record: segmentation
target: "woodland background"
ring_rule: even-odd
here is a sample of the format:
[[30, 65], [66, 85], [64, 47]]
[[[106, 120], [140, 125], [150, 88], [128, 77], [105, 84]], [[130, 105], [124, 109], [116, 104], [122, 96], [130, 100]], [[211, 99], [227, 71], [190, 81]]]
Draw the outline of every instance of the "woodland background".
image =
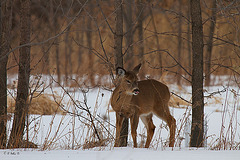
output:
[[[78, 77], [87, 77], [92, 80], [88, 84], [94, 86], [100, 83], [97, 79], [109, 74], [109, 69], [114, 70], [114, 24], [114, 1], [110, 0], [85, 1], [77, 0], [68, 1], [56, 0], [45, 1], [37, 0], [32, 0], [31, 5], [31, 19], [32, 23], [31, 34], [31, 53], [31, 74], [55, 74], [59, 76], [58, 81], [63, 81], [68, 82], [66, 78], [59, 77], [71, 77], [74, 75]], [[160, 77], [163, 71], [168, 71], [168, 74], [175, 76], [171, 81], [180, 83], [184, 83], [187, 81], [179, 82], [183, 79], [178, 77], [184, 76], [184, 78], [189, 79], [187, 72], [191, 73], [191, 26], [188, 0], [175, 0], [140, 1], [128, 0], [130, 1], [123, 1], [124, 34], [123, 43], [124, 67], [130, 69], [140, 62], [144, 63], [142, 71], [142, 77], [147, 74], [153, 77]], [[240, 58], [239, 49], [240, 27], [239, 6], [239, 1], [217, 0], [215, 5], [212, 1], [201, 1], [204, 36], [204, 57], [205, 75], [211, 74], [216, 75], [228, 75], [240, 72], [239, 62]], [[15, 0], [13, 4], [11, 47], [13, 49], [19, 45], [20, 28], [19, 23], [19, 1]], [[8, 74], [16, 74], [18, 70], [18, 50], [14, 50], [9, 56], [8, 65]], [[212, 37], [212, 49], [208, 49], [210, 41]], [[180, 64], [185, 70], [182, 69], [179, 65]]]
[[[104, 87], [111, 91], [114, 86], [114, 71], [116, 67], [120, 66], [129, 70], [139, 63], [143, 63], [143, 67], [139, 75], [141, 80], [149, 77], [164, 80], [168, 84], [174, 83], [179, 86], [184, 85], [188, 86], [192, 85], [192, 108], [199, 109], [196, 113], [193, 109], [193, 116], [197, 115], [201, 133], [199, 137], [203, 137], [204, 99], [203, 78], [205, 86], [216, 85], [215, 78], [219, 76], [228, 76], [232, 78], [231, 82], [239, 88], [240, 68], [239, 64], [240, 58], [239, 30], [240, 16], [240, 0], [212, 0], [208, 1], [200, 0], [146, 0], [101, 0], [52, 0], [48, 1], [40, 0], [3, 0], [1, 4], [1, 19], [0, 86], [0, 116], [0, 128], [1, 132], [0, 139], [1, 148], [5, 148], [7, 139], [6, 128], [7, 116], [7, 97], [10, 87], [14, 88], [18, 82], [17, 90], [16, 107], [14, 114], [13, 127], [8, 143], [8, 148], [20, 147], [23, 139], [23, 134], [28, 122], [28, 103], [29, 95], [34, 97], [34, 93], [41, 85], [37, 79], [45, 75], [57, 78], [52, 80], [65, 91], [65, 87], [90, 88], [98, 86]], [[17, 81], [11, 81], [8, 77], [18, 74]], [[35, 76], [37, 83], [32, 85], [29, 80]], [[95, 126], [87, 105], [86, 110], [90, 116], [90, 122]], [[195, 146], [202, 146], [202, 139], [200, 143]], [[121, 27], [122, 21], [123, 19], [123, 32]], [[193, 35], [200, 35], [193, 39]], [[45, 88], [38, 94], [41, 95]], [[200, 57], [204, 53], [203, 59]], [[240, 96], [236, 92], [236, 97]]]

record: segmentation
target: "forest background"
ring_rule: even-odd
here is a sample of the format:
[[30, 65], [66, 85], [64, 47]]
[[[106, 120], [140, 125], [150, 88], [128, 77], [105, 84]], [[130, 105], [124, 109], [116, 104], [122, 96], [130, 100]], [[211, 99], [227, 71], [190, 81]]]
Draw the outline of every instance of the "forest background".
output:
[[[85, 79], [90, 86], [100, 85], [101, 78], [109, 74], [109, 70], [114, 70], [114, 18], [114, 1], [109, 0], [99, 1], [60, 1], [56, 0], [46, 1], [32, 0], [31, 5], [31, 19], [32, 23], [31, 36], [31, 74], [56, 74], [60, 83], [63, 81], [67, 84], [68, 79], [74, 75], [77, 77], [85, 77]], [[176, 77], [169, 79], [169, 83], [179, 82], [178, 84], [184, 83], [190, 85], [187, 81], [192, 68], [191, 55], [191, 28], [189, 8], [189, 1], [185, 0], [173, 1], [175, 0], [161, 1], [138, 1], [131, 0], [123, 2], [124, 35], [123, 44], [124, 67], [130, 69], [140, 62], [144, 63], [142, 70], [141, 79], [147, 74], [151, 77], [159, 78], [165, 70], [169, 74]], [[204, 59], [205, 75], [228, 75], [240, 72], [239, 62], [240, 58], [239, 49], [239, 1], [229, 1], [221, 0], [216, 2], [212, 1], [201, 1], [202, 9], [204, 41]], [[18, 70], [18, 50], [13, 49], [19, 45], [20, 28], [19, 27], [19, 1], [14, 1], [13, 5], [11, 47], [14, 51], [9, 55], [8, 64], [8, 74], [16, 74]]]
[[[21, 141], [23, 135], [18, 139], [16, 138], [19, 133], [23, 133], [28, 111], [28, 96], [33, 84], [29, 83], [30, 76], [37, 76], [48, 75], [57, 77], [54, 81], [61, 87], [90, 87], [103, 86], [111, 90], [114, 86], [114, 69], [119, 66], [129, 69], [142, 62], [143, 67], [139, 75], [140, 79], [151, 78], [164, 80], [166, 84], [175, 83], [179, 85], [191, 85], [195, 88], [192, 95], [193, 99], [192, 105], [201, 103], [202, 113], [200, 117], [203, 123], [203, 110], [204, 106], [202, 82], [204, 78], [206, 86], [215, 85], [216, 76], [225, 75], [234, 77], [232, 82], [239, 87], [239, 79], [240, 71], [239, 62], [240, 58], [239, 49], [239, 20], [240, 2], [223, 0], [201, 1], [196, 0], [192, 1], [185, 0], [173, 1], [150, 1], [132, 0], [128, 1], [112, 0], [95, 1], [91, 0], [84, 1], [78, 0], [67, 1], [57, 0], [44, 1], [38, 0], [24, 0], [18, 1], [6, 0], [1, 3], [1, 64], [0, 68], [1, 78], [1, 102], [3, 102], [1, 113], [1, 127], [7, 120], [6, 102], [7, 96], [6, 78], [18, 73], [18, 82], [16, 104], [13, 126], [8, 146], [15, 148], [15, 143]], [[196, 58], [204, 45], [204, 56], [197, 61]], [[201, 92], [201, 97], [197, 98], [200, 102], [195, 104], [196, 95], [194, 91]], [[8, 82], [8, 87], [15, 87], [16, 81]], [[119, 30], [121, 21], [123, 16], [123, 32]], [[193, 9], [195, 6], [200, 12], [192, 11], [191, 15], [189, 8]], [[204, 65], [204, 77], [196, 76], [202, 74], [202, 65]], [[198, 69], [194, 66], [193, 62], [200, 65]], [[200, 37], [191, 38], [199, 33]], [[201, 30], [203, 26], [203, 36]], [[199, 42], [199, 47], [195, 44]], [[203, 45], [201, 39], [203, 38]]]

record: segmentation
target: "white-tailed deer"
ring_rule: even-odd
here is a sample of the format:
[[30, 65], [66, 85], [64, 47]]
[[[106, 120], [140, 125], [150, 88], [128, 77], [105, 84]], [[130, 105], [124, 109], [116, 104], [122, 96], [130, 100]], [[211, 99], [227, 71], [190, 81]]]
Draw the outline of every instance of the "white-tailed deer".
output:
[[140, 117], [142, 121], [147, 129], [147, 138], [145, 148], [148, 148], [152, 139], [154, 133], [155, 127], [153, 123], [152, 118], [153, 114], [165, 121], [168, 125], [170, 129], [170, 139], [169, 146], [173, 148], [175, 141], [175, 137], [176, 121], [169, 111], [168, 104], [170, 97], [170, 93], [168, 87], [164, 84], [155, 80], [151, 79], [139, 81], [137, 75], [141, 66], [141, 63], [131, 71], [126, 71], [122, 68], [118, 67], [116, 70], [119, 82], [117, 86], [113, 92], [111, 99], [111, 105], [113, 109], [116, 113], [116, 132], [115, 147], [119, 146], [120, 131], [122, 127], [122, 123], [124, 118], [130, 118], [131, 128], [131, 134], [133, 139], [134, 147], [137, 147], [137, 132], [136, 132]]

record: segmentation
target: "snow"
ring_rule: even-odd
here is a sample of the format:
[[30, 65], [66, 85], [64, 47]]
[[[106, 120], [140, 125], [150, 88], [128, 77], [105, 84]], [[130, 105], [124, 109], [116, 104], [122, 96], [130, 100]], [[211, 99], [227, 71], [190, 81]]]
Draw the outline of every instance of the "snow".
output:
[[[64, 108], [70, 111], [89, 119], [89, 114], [76, 106], [71, 99], [72, 98], [78, 106], [80, 105], [85, 108], [89, 107], [89, 109], [93, 115], [98, 121], [94, 121], [101, 138], [107, 139], [106, 146], [96, 147], [89, 149], [83, 149], [85, 144], [88, 142], [96, 141], [97, 139], [92, 128], [92, 124], [85, 119], [77, 116], [67, 115], [44, 116], [32, 115], [29, 118], [30, 122], [29, 131], [29, 140], [39, 145], [39, 149], [28, 149], [0, 150], [0, 160], [15, 160], [13, 159], [23, 160], [27, 159], [42, 160], [46, 159], [51, 160], [71, 159], [106, 160], [111, 159], [118, 160], [122, 159], [127, 160], [164, 159], [170, 160], [173, 159], [183, 160], [192, 159], [196, 160], [209, 159], [213, 159], [224, 160], [228, 159], [235, 160], [240, 158], [240, 126], [239, 119], [240, 105], [239, 88], [233, 85], [229, 86], [226, 80], [224, 85], [215, 86], [206, 88], [205, 97], [214, 92], [223, 91], [213, 95], [209, 98], [205, 98], [205, 110], [206, 134], [207, 139], [205, 147], [200, 149], [190, 148], [185, 144], [188, 138], [190, 126], [185, 124], [191, 120], [191, 106], [180, 106], [180, 108], [174, 108], [170, 107], [170, 111], [177, 121], [176, 143], [174, 148], [167, 147], [169, 134], [169, 130], [166, 123], [154, 116], [153, 121], [156, 127], [155, 133], [149, 149], [137, 148], [133, 148], [131, 135], [129, 133], [129, 145], [125, 148], [113, 148], [115, 131], [115, 113], [113, 112], [109, 103], [111, 92], [101, 88], [90, 89], [85, 95], [79, 88], [64, 88], [70, 92], [68, 96], [61, 87], [46, 88], [44, 92], [49, 94], [54, 93], [63, 99]], [[178, 87], [175, 85], [169, 85], [170, 90], [191, 102], [191, 87], [187, 86]], [[141, 120], [137, 129], [138, 135], [138, 145], [141, 145], [146, 139], [146, 130]], [[10, 134], [11, 122], [8, 122], [8, 135]], [[217, 150], [221, 144], [221, 149], [225, 148], [226, 150]], [[10, 90], [8, 92], [15, 92]]]
[[203, 160], [201, 159], [210, 160], [216, 159], [219, 160], [227, 160], [225, 159], [234, 160], [239, 160], [240, 154], [240, 150], [229, 151], [231, 150], [223, 151], [216, 151], [200, 149], [198, 150], [178, 150], [170, 151], [172, 150], [163, 151], [148, 149], [134, 148], [129, 147], [125, 148], [116, 148], [112, 150], [97, 151], [89, 150], [60, 150], [46, 151], [26, 150], [28, 151], [20, 150], [5, 150], [0, 151], [0, 160], [24, 160], [28, 159], [41, 160], [80, 160], [78, 159], [85, 160], [149, 160], [149, 159], [153, 160], [157, 159], [176, 160], [176, 159], [181, 160]]

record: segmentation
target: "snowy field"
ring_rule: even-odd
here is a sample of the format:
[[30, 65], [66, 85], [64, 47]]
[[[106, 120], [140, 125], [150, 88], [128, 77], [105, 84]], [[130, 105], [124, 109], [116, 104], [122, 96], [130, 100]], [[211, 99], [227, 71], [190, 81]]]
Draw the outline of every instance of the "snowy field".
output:
[[[176, 141], [174, 149], [167, 147], [168, 143], [169, 131], [166, 123], [156, 117], [152, 118], [156, 127], [155, 133], [149, 149], [138, 148], [134, 150], [132, 143], [132, 139], [129, 133], [129, 144], [127, 148], [114, 148], [115, 124], [115, 114], [112, 110], [109, 101], [112, 92], [103, 88], [86, 89], [62, 87], [57, 87], [56, 84], [51, 87], [47, 87], [44, 91], [45, 94], [54, 94], [53, 100], [57, 101], [61, 100], [62, 107], [70, 113], [63, 115], [48, 115], [43, 116], [37, 115], [30, 115], [29, 120], [29, 141], [33, 142], [38, 145], [39, 149], [28, 149], [0, 150], [0, 160], [15, 159], [21, 160], [30, 159], [48, 159], [54, 160], [69, 159], [73, 160], [78, 159], [100, 160], [115, 159], [133, 160], [156, 159], [165, 159], [169, 160], [174, 159], [184, 160], [191, 159], [214, 159], [223, 160], [227, 159], [231, 160], [240, 159], [240, 93], [239, 88], [231, 84], [229, 80], [223, 80], [222, 85], [206, 88], [205, 95], [205, 147], [201, 149], [190, 148], [188, 147], [191, 124], [191, 107], [185, 102], [174, 99], [171, 103], [170, 111], [177, 121]], [[179, 87], [173, 84], [169, 85], [170, 91], [182, 97], [188, 101], [191, 101], [191, 87], [187, 86]], [[140, 148], [146, 140], [146, 129], [141, 121], [138, 127], [138, 144]], [[93, 126], [97, 127], [96, 128], [101, 141], [97, 137]], [[8, 132], [10, 132], [11, 121], [8, 121]], [[14, 93], [13, 89], [8, 91]], [[92, 117], [93, 121], [89, 121]], [[88, 113], [89, 110], [92, 116]], [[41, 80], [46, 82], [47, 80]]]
[[119, 148], [111, 150], [98, 151], [86, 150], [85, 151], [79, 150], [65, 150], [43, 151], [36, 151], [26, 150], [28, 151], [21, 150], [7, 151], [0, 150], [0, 160], [26, 160], [30, 159], [39, 160], [153, 160], [157, 159], [168, 160], [203, 160], [201, 159], [210, 160], [239, 160], [240, 155], [240, 151], [235, 151], [237, 150], [232, 151], [226, 150], [228, 151], [221, 151], [201, 150], [203, 149], [197, 150], [191, 150], [169, 151], [171, 150], [162, 151], [150, 149], [134, 149], [130, 147], [126, 148]]

